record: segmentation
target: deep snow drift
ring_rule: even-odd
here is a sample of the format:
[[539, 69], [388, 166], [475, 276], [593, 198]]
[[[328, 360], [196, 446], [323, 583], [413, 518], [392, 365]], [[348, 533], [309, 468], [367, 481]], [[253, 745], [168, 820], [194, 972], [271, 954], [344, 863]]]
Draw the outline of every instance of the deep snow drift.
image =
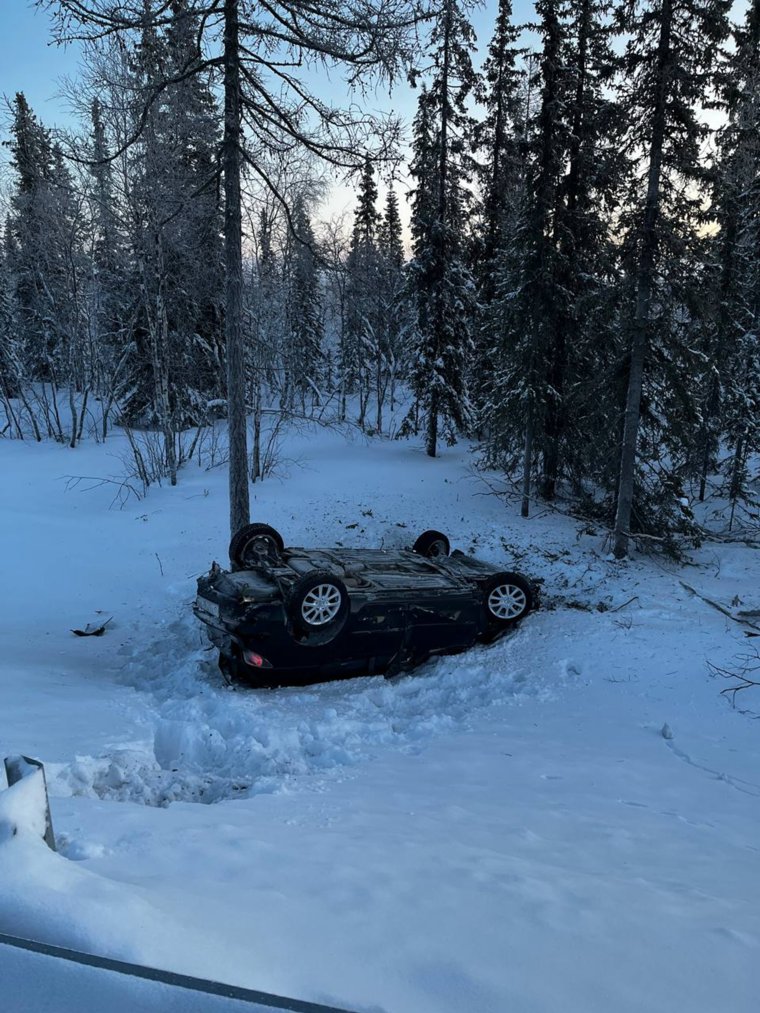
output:
[[[454, 1011], [750, 1011], [760, 990], [760, 751], [754, 714], [731, 710], [706, 662], [724, 665], [748, 646], [740, 626], [686, 591], [681, 580], [725, 604], [758, 605], [758, 552], [743, 545], [707, 545], [686, 570], [653, 558], [618, 564], [607, 557], [602, 533], [550, 512], [524, 522], [474, 475], [464, 447], [432, 462], [410, 444], [356, 440], [314, 431], [288, 444], [289, 474], [254, 487], [253, 518], [275, 525], [290, 544], [403, 545], [429, 526], [448, 532], [455, 546], [544, 579], [544, 609], [501, 643], [435, 662], [397, 680], [369, 678], [302, 689], [249, 692], [226, 687], [189, 608], [196, 576], [227, 551], [224, 470], [184, 469], [180, 484], [113, 508], [114, 488], [89, 482], [66, 490], [65, 475], [118, 476], [118, 440], [77, 450], [0, 441], [0, 528], [6, 573], [0, 646], [0, 753], [34, 754], [46, 762], [60, 855], [51, 854], [33, 835], [0, 836], [0, 930], [353, 1009], [407, 1013]], [[103, 638], [75, 638], [69, 630], [112, 617]], [[760, 708], [747, 692], [742, 706]]]

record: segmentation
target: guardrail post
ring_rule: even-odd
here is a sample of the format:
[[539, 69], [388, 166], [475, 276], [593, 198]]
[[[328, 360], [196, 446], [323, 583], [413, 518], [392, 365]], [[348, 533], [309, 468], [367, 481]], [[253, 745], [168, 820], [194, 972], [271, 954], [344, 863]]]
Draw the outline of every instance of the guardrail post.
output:
[[44, 791], [45, 819], [45, 829], [43, 837], [46, 843], [53, 851], [57, 850], [55, 840], [50, 809], [48, 792], [45, 774], [44, 765], [38, 760], [21, 755], [5, 757], [4, 763], [8, 785], [10, 787], [22, 779], [40, 772]]

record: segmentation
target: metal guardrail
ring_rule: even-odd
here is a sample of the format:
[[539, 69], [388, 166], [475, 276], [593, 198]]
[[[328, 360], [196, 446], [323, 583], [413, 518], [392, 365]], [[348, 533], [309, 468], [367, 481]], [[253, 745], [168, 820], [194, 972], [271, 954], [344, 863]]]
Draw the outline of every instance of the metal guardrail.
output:
[[8, 786], [12, 786], [24, 778], [40, 774], [41, 776], [44, 796], [44, 806], [45, 828], [43, 836], [46, 843], [53, 851], [57, 850], [54, 835], [44, 766], [40, 761], [23, 755], [16, 755], [5, 758], [4, 763]]
[[262, 1007], [299, 1013], [353, 1013], [345, 1009], [313, 1003], [190, 976], [86, 953], [37, 941], [0, 933], [0, 946], [4, 945], [86, 966], [100, 969], [193, 991]]

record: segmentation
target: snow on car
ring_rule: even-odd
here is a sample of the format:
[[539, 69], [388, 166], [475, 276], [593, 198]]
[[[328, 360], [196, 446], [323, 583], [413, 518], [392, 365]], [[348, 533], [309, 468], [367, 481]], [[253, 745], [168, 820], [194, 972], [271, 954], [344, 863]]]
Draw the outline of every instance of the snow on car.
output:
[[261, 686], [304, 684], [377, 673], [392, 674], [411, 669], [434, 655], [452, 653], [495, 640], [537, 606], [537, 586], [523, 574], [502, 570], [461, 552], [450, 553], [449, 539], [439, 531], [425, 531], [409, 549], [306, 548], [285, 546], [281, 535], [267, 524], [249, 524], [238, 532], [230, 542], [230, 572], [213, 563], [209, 573], [199, 578], [194, 613], [206, 625], [210, 639], [219, 650], [219, 664], [224, 674]]

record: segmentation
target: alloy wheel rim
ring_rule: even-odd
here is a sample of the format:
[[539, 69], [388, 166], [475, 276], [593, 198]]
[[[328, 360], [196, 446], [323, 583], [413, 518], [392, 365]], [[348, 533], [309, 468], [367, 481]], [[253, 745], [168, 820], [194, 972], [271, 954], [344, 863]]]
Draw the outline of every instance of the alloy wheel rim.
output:
[[334, 620], [338, 614], [341, 604], [341, 594], [339, 588], [331, 584], [324, 583], [312, 588], [304, 597], [301, 607], [301, 616], [307, 624], [313, 626], [322, 626]]
[[497, 618], [502, 620], [518, 618], [527, 608], [527, 596], [521, 588], [513, 584], [504, 583], [494, 588], [488, 596], [488, 609]]

